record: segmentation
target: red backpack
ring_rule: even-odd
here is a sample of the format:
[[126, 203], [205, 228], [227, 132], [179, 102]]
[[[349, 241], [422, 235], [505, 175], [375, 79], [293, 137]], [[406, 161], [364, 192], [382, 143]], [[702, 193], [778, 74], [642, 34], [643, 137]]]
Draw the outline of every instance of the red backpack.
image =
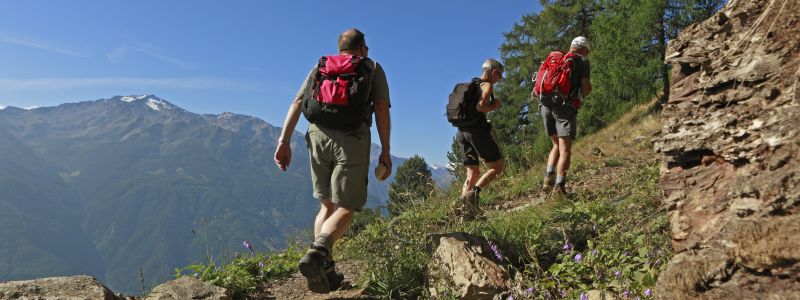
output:
[[542, 105], [549, 107], [568, 104], [569, 96], [571, 88], [571, 76], [574, 65], [574, 57], [578, 55], [572, 52], [566, 53], [562, 51], [552, 51], [542, 63], [536, 75], [533, 89], [533, 93], [539, 100]]
[[369, 98], [372, 69], [367, 65], [369, 58], [350, 55], [331, 55], [320, 58], [316, 72], [312, 76], [313, 81], [308, 84], [303, 100], [303, 114], [309, 122], [328, 128], [346, 130], [358, 128], [365, 121], [372, 107]]

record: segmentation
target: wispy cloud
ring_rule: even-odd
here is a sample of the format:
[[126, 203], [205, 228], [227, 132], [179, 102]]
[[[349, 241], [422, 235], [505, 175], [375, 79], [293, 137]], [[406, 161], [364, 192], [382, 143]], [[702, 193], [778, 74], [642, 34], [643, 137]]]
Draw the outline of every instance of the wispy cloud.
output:
[[0, 78], [0, 89], [5, 90], [59, 90], [89, 88], [108, 87], [134, 87], [143, 89], [156, 88], [167, 88], [193, 90], [226, 90], [249, 91], [258, 90], [263, 84], [251, 81], [241, 81], [224, 79], [208, 78], [197, 78], [193, 77], [185, 78], [175, 77], [153, 78], [125, 77], [104, 78], [47, 78], [25, 79]]
[[106, 54], [107, 59], [113, 63], [118, 63], [122, 61], [124, 59], [128, 52], [128, 48], [124, 47], [119, 47], [114, 49], [110, 52]]
[[131, 42], [130, 44], [112, 49], [106, 56], [111, 63], [118, 63], [124, 60], [130, 52], [138, 52], [152, 57], [156, 59], [173, 65], [183, 69], [192, 69], [197, 67], [194, 64], [175, 57], [168, 54], [163, 50], [151, 44], [139, 42]]
[[14, 36], [0, 34], [0, 42], [19, 46], [31, 48], [67, 55], [85, 58], [89, 58], [89, 55], [83, 51], [68, 48], [60, 45], [56, 45], [51, 43], [26, 37]]

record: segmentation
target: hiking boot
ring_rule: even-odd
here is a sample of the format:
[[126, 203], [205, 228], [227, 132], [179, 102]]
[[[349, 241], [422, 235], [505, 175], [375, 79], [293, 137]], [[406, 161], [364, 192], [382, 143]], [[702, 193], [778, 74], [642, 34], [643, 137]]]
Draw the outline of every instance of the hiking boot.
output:
[[342, 272], [337, 272], [335, 266], [335, 262], [331, 261], [326, 263], [324, 267], [324, 271], [328, 280], [329, 284], [329, 291], [333, 291], [337, 290], [342, 287], [342, 283], [344, 282], [344, 276]]
[[456, 215], [460, 218], [461, 223], [472, 221], [475, 217], [473, 212], [470, 206], [471, 199], [473, 198], [473, 192], [469, 192], [464, 196], [459, 196], [457, 204], [455, 211]]
[[330, 290], [330, 283], [324, 269], [325, 264], [325, 260], [329, 252], [328, 250], [323, 247], [317, 246], [312, 246], [302, 258], [299, 262], [299, 268], [301, 273], [306, 279], [309, 290], [316, 293], [328, 293]]
[[566, 192], [565, 185], [555, 185], [554, 188], [550, 194], [552, 199], [558, 201], [559, 201], [563, 200], [567, 198], [567, 194]]
[[465, 202], [466, 206], [467, 214], [470, 214], [473, 220], [474, 218], [482, 214], [481, 213], [479, 206], [480, 193], [478, 189], [474, 188], [468, 195]]
[[542, 189], [544, 193], [548, 193], [552, 190], [555, 185], [556, 177], [554, 173], [545, 173], [544, 179], [543, 181], [543, 185]]
[[452, 202], [450, 207], [452, 212], [456, 215], [460, 215], [463, 213], [465, 204], [466, 203], [465, 196], [460, 196], [453, 202]]

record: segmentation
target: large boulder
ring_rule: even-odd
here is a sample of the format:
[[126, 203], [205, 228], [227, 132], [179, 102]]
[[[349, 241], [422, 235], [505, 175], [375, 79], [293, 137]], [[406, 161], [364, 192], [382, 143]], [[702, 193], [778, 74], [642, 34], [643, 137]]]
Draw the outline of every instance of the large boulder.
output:
[[101, 283], [91, 276], [72, 276], [70, 277], [54, 277], [31, 280], [20, 281], [0, 282], [0, 299], [87, 299], [118, 300], [117, 296]]
[[193, 299], [216, 300], [231, 300], [227, 293], [226, 289], [203, 282], [193, 277], [186, 276], [162, 284], [154, 288], [144, 300], [170, 300]]
[[433, 255], [428, 267], [427, 282], [429, 291], [432, 298], [439, 298], [456, 297], [460, 299], [492, 299], [507, 292], [510, 287], [509, 273], [501, 264], [485, 238], [464, 233], [434, 234], [428, 237], [428, 251]]
[[660, 183], [665, 195], [675, 255], [657, 281], [656, 294], [660, 299], [715, 299], [730, 298], [753, 299], [797, 299], [800, 292], [800, 136], [800, 0], [731, 0], [724, 8], [710, 19], [687, 28], [668, 46], [666, 61], [673, 65], [670, 95], [662, 113], [663, 125], [661, 135], [654, 144], [664, 161]]

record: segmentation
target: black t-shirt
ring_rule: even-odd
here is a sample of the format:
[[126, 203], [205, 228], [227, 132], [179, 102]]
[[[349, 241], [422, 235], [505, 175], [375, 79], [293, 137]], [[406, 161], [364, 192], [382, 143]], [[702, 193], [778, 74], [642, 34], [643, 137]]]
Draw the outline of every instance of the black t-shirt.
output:
[[582, 79], [590, 79], [590, 64], [587, 58], [576, 54], [574, 61], [573, 69], [571, 75], [571, 89], [569, 94], [571, 99], [578, 99], [581, 97], [581, 93]]

